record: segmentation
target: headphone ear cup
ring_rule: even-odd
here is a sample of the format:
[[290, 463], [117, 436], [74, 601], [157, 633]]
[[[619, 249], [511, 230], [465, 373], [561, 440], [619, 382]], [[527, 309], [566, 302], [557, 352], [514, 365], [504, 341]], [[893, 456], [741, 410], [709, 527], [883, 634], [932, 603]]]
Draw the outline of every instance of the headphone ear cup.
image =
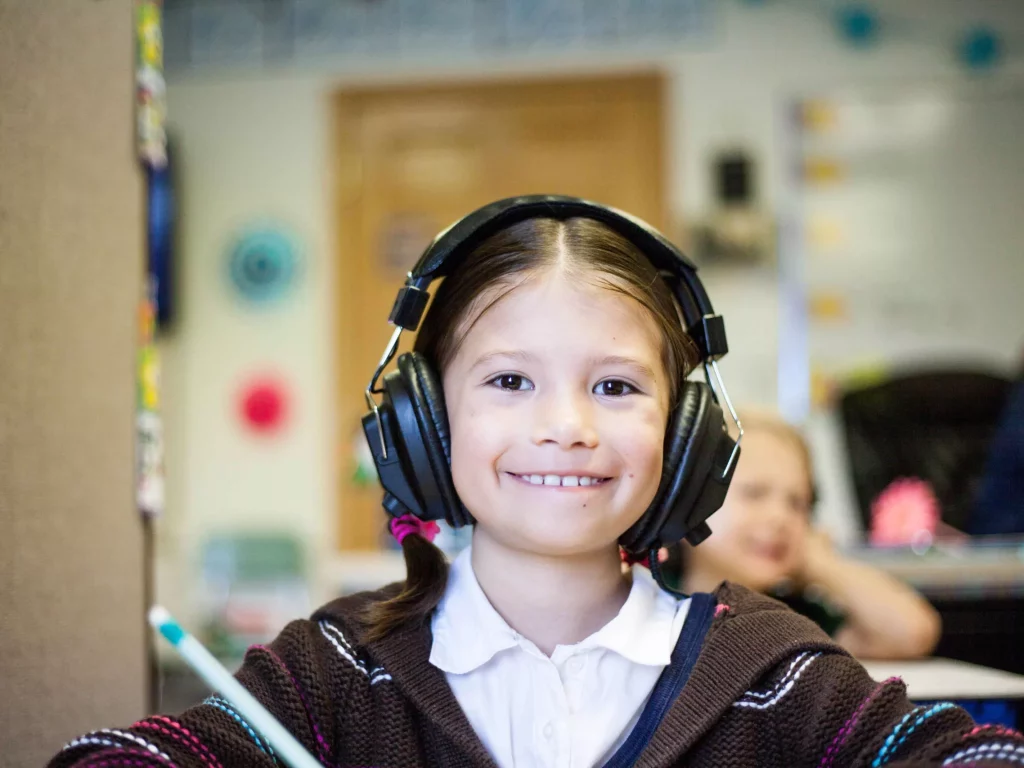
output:
[[398, 420], [404, 434], [406, 424], [415, 424], [423, 455], [413, 459], [414, 473], [418, 480], [425, 507], [431, 513], [429, 519], [444, 519], [456, 528], [472, 521], [458, 498], [451, 475], [451, 458], [450, 435], [442, 385], [427, 360], [417, 352], [403, 353], [397, 360], [397, 371], [408, 397], [406, 401], [414, 418]]
[[700, 403], [700, 394], [694, 382], [684, 381], [678, 402], [671, 415], [664, 443], [662, 476], [654, 498], [642, 516], [621, 538], [620, 543], [629, 551], [638, 553], [649, 549], [669, 510], [666, 500], [681, 465], [693, 432]]
[[662, 478], [654, 499], [644, 514], [619, 540], [629, 552], [637, 553], [680, 540], [696, 529], [722, 504], [736, 462], [726, 471], [734, 443], [727, 433], [723, 413], [710, 387], [702, 382], [685, 381], [666, 433]]

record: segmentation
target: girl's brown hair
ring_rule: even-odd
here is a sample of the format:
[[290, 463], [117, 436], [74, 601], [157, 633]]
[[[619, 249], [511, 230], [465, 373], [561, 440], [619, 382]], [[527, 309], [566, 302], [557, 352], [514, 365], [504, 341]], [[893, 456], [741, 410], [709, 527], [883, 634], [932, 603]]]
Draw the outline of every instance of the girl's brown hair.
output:
[[[581, 280], [587, 280], [630, 297], [643, 306], [655, 320], [663, 340], [661, 355], [671, 394], [670, 408], [674, 406], [681, 383], [699, 361], [698, 349], [684, 330], [678, 307], [666, 281], [633, 244], [603, 224], [589, 219], [575, 218], [562, 221], [536, 217], [513, 225], [491, 236], [465, 258], [440, 285], [418, 333], [414, 348], [428, 360], [436, 373], [442, 377], [476, 319], [524, 281], [545, 270], [559, 269]], [[402, 591], [394, 597], [369, 606], [367, 640], [378, 639], [401, 627], [425, 622], [443, 596], [447, 579], [447, 563], [441, 550], [419, 535], [408, 535], [401, 544], [408, 574]]]

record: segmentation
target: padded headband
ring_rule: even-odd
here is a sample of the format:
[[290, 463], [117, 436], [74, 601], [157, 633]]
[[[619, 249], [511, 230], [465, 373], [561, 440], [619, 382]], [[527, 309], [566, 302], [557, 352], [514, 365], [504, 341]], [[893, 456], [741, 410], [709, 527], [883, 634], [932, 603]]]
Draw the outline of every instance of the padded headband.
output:
[[688, 332], [698, 345], [705, 361], [717, 360], [728, 351], [723, 322], [715, 313], [705, 290], [696, 274], [696, 266], [656, 230], [638, 218], [609, 207], [577, 198], [551, 195], [529, 195], [498, 200], [469, 214], [438, 235], [411, 271], [405, 286], [400, 291], [389, 319], [394, 324], [410, 330], [416, 330], [428, 297], [427, 288], [430, 283], [453, 272], [467, 255], [493, 234], [524, 220], [543, 217], [562, 220], [579, 217], [600, 222], [638, 248], [656, 269], [677, 279], [668, 281], [679, 303]]

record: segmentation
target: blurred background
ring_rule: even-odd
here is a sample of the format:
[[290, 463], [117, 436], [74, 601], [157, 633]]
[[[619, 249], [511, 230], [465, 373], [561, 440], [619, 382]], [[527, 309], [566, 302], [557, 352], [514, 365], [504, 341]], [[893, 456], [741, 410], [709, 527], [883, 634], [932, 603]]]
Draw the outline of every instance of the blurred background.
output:
[[[113, 632], [104, 593], [129, 580], [114, 604], [160, 602], [227, 660], [338, 594], [402, 578], [401, 558], [384, 539], [378, 487], [357, 431], [366, 384], [391, 332], [386, 317], [404, 274], [436, 233], [477, 205], [508, 195], [539, 192], [577, 195], [620, 207], [659, 227], [691, 255], [728, 330], [731, 352], [720, 366], [734, 403], [778, 409], [810, 437], [818, 477], [817, 521], [840, 547], [917, 585], [944, 615], [940, 654], [1024, 673], [1024, 502], [1020, 496], [1021, 373], [1024, 368], [1024, 5], [1014, 0], [198, 0], [28, 3], [0, 0], [0, 75], [3, 86], [0, 319], [5, 339], [0, 504], [6, 528], [3, 638], [21, 651], [7, 661], [12, 680], [45, 633], [10, 628], [42, 603]], [[938, 502], [939, 518], [908, 523], [895, 533], [876, 530], [872, 505], [895, 480], [925, 480]], [[150, 705], [171, 709], [200, 695], [189, 675], [149, 648]], [[133, 668], [144, 662], [141, 611], [121, 625]], [[69, 737], [93, 720], [85, 714], [61, 726]], [[466, 544], [463, 532], [444, 532], [450, 552]], [[73, 596], [75, 581], [97, 601], [91, 608]], [[27, 689], [56, 674], [49, 663]]]

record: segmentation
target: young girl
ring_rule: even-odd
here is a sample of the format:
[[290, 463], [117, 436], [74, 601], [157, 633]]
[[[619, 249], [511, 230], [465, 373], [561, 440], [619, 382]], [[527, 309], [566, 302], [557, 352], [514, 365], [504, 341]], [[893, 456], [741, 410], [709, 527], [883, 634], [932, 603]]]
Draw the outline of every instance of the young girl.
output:
[[714, 535], [696, 549], [684, 545], [682, 586], [688, 592], [710, 591], [726, 579], [757, 591], [769, 593], [815, 621], [842, 646], [860, 658], [905, 658], [929, 654], [938, 640], [940, 625], [936, 611], [912, 589], [874, 568], [845, 558], [834, 551], [823, 534], [812, 530], [813, 472], [808, 448], [801, 434], [776, 416], [762, 413], [743, 413], [743, 451], [723, 506], [714, 517]]
[[[470, 225], [460, 221], [434, 243], [454, 260], [415, 341], [424, 361], [399, 358], [399, 379], [385, 378], [385, 402], [364, 420], [409, 572], [405, 583], [337, 600], [305, 620], [291, 623], [271, 645], [251, 648], [237, 677], [325, 766], [842, 766], [1015, 764], [1024, 757], [1024, 739], [1001, 729], [979, 728], [954, 705], [914, 707], [899, 680], [872, 681], [860, 665], [808, 620], [738, 585], [687, 597], [662, 589], [643, 565], [621, 573], [619, 543], [643, 518], [693, 456], [678, 456], [669, 425], [682, 414], [683, 434], [708, 412], [686, 397], [685, 375], [697, 361], [695, 345], [683, 331], [669, 283], [636, 246], [639, 223], [605, 208], [563, 198], [530, 198], [494, 204], [476, 235], [482, 242], [460, 250]], [[127, 729], [98, 731], [69, 743], [52, 766], [274, 766], [272, 747], [225, 700], [214, 697], [176, 717], [152, 716]], [[429, 540], [436, 526], [422, 520], [439, 498], [453, 516], [474, 522], [472, 544], [450, 567]], [[420, 262], [396, 303], [395, 322], [416, 327], [408, 307], [421, 306]], [[396, 444], [396, 419], [408, 440]], [[704, 488], [674, 488], [680, 498]]]

